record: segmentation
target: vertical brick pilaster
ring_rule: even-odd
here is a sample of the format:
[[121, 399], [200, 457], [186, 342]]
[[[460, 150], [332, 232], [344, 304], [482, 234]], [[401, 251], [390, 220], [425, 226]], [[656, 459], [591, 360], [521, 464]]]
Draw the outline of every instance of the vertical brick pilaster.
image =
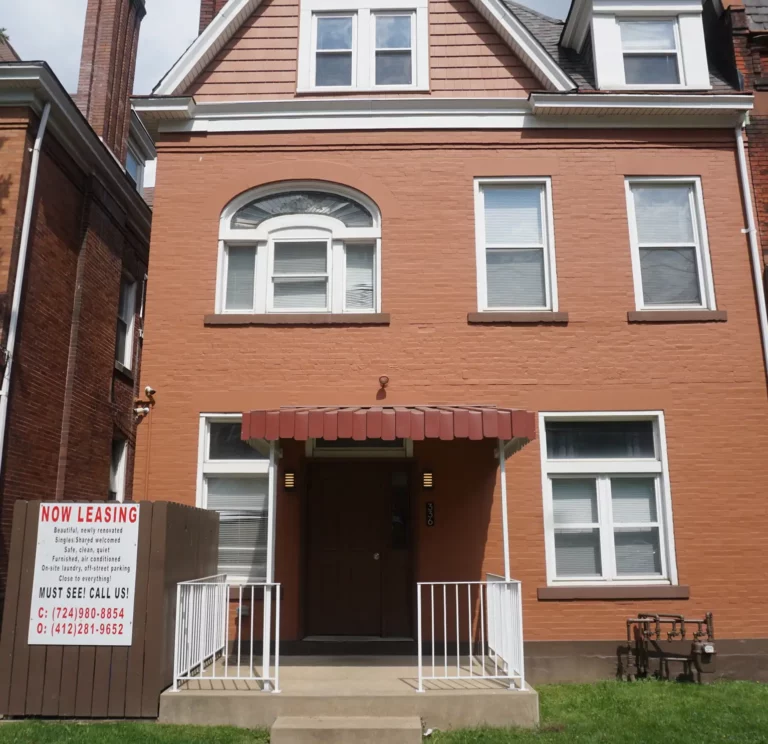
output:
[[130, 101], [135, 73], [135, 63], [140, 24], [146, 12], [144, 0], [88, 0], [77, 95], [75, 101], [94, 129], [112, 150], [121, 162], [125, 159], [130, 111]]

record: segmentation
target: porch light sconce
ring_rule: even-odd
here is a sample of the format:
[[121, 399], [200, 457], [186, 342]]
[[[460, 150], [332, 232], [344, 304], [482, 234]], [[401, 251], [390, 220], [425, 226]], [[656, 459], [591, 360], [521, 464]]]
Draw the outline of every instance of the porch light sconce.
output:
[[284, 489], [288, 491], [294, 490], [295, 486], [295, 473], [292, 471], [287, 471], [284, 475]]
[[429, 490], [433, 489], [434, 485], [434, 479], [432, 471], [423, 471], [423, 480], [422, 482], [424, 490]]
[[389, 383], [389, 377], [385, 375], [384, 375], [379, 378], [379, 382], [380, 386], [382, 389], [386, 388]]

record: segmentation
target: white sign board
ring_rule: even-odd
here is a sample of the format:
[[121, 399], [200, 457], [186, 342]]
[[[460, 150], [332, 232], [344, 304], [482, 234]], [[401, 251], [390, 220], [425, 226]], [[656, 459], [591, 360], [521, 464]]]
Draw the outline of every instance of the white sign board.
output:
[[139, 507], [134, 504], [42, 503], [40, 509], [28, 642], [32, 645], [88, 645], [125, 646], [131, 644], [133, 623], [138, 537]]

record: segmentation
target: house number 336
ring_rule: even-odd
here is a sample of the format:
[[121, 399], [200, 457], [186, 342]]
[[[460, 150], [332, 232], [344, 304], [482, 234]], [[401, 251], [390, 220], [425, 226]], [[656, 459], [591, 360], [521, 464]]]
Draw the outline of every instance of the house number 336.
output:
[[434, 502], [426, 502], [426, 526], [431, 527], [435, 526], [435, 509]]

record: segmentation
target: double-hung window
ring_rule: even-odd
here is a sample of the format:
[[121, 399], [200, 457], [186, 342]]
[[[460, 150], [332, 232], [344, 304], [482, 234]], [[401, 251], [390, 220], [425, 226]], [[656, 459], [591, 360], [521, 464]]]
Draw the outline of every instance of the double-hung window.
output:
[[551, 201], [551, 183], [549, 179], [523, 179], [479, 180], [475, 182], [477, 261], [478, 273], [478, 298], [479, 310], [500, 311], [557, 310], [557, 298]]
[[374, 0], [364, 7], [352, 6], [348, 0], [339, 0], [336, 6], [328, 0], [302, 0], [298, 90], [342, 91], [347, 90], [414, 89], [429, 90], [429, 74], [427, 0], [410, 0], [402, 5], [386, 0]]
[[673, 18], [660, 20], [623, 20], [619, 22], [625, 79], [626, 85], [661, 86], [682, 84], [681, 74], [679, 33], [677, 20]]
[[318, 14], [314, 16], [315, 25], [315, 38], [314, 61], [315, 79], [314, 84], [318, 87], [341, 87], [353, 85], [355, 69], [354, 60], [355, 15]]
[[715, 299], [700, 184], [698, 179], [628, 179], [626, 183], [634, 280], [637, 309], [715, 309]]
[[136, 295], [136, 282], [124, 275], [121, 280], [118, 304], [116, 331], [115, 360], [126, 369], [130, 370], [132, 366], [132, 360]]
[[372, 313], [380, 311], [380, 223], [378, 212], [372, 204], [364, 204], [351, 196], [301, 189], [290, 188], [252, 199], [246, 197], [244, 203], [222, 217], [222, 236], [216, 312], [244, 314], [281, 313]]
[[662, 413], [620, 415], [592, 414], [576, 415], [540, 414], [548, 578], [550, 584], [653, 583], [676, 583], [663, 418]]
[[216, 510], [220, 515], [218, 573], [227, 574], [229, 581], [265, 581], [266, 574], [268, 516], [269, 458], [265, 451], [260, 451], [241, 440], [241, 416], [201, 416], [198, 498], [198, 505], [204, 508]]

